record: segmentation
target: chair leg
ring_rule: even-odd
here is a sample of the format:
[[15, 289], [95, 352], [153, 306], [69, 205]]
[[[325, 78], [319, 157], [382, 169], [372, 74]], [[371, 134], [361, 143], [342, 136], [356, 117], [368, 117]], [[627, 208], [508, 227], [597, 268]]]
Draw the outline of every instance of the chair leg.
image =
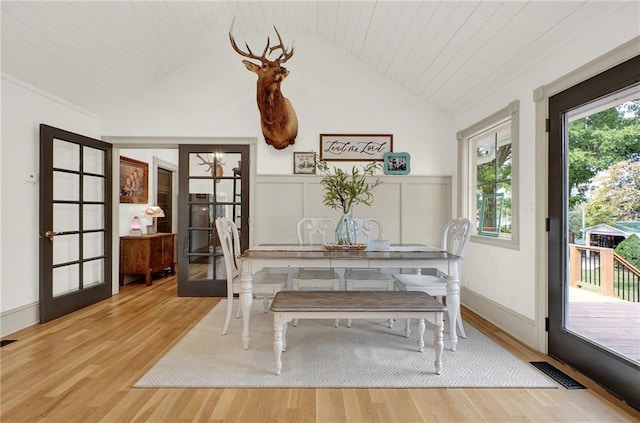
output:
[[393, 329], [394, 321], [393, 317], [392, 319], [391, 317], [388, 321], [388, 327], [389, 329]]
[[460, 334], [461, 337], [466, 339], [467, 338], [466, 333], [463, 326], [463, 323], [460, 310], [458, 311], [457, 324]]
[[268, 297], [266, 295], [263, 299], [263, 309], [266, 314], [269, 310], [269, 302], [270, 302]]
[[226, 318], [221, 335], [226, 335], [228, 330], [229, 325], [232, 312], [233, 303], [233, 299], [231, 296], [230, 300], [228, 297], [227, 302], [227, 309]]

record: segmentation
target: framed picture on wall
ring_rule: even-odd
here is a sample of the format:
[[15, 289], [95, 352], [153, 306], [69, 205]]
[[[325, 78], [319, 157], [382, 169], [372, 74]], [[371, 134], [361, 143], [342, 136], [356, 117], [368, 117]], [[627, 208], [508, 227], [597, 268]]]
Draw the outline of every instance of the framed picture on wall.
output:
[[315, 152], [293, 152], [293, 174], [316, 174], [315, 156]]
[[122, 156], [120, 158], [120, 177], [119, 181], [120, 203], [143, 204], [148, 203], [148, 163]]
[[385, 153], [393, 151], [393, 134], [320, 134], [320, 159], [326, 161], [383, 161], [383, 157]]
[[408, 175], [410, 172], [410, 157], [409, 153], [403, 152], [397, 153], [385, 153], [384, 155], [383, 172], [388, 175]]

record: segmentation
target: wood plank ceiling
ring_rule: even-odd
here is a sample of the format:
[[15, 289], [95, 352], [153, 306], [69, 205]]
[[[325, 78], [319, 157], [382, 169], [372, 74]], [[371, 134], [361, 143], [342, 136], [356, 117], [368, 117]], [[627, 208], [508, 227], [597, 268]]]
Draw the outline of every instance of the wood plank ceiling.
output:
[[578, 37], [597, 21], [635, 2], [547, 1], [257, 1], [84, 1], [78, 2], [2, 1], [2, 72], [97, 114], [114, 106], [140, 87], [162, 79], [177, 69], [209, 52], [230, 48], [227, 34], [232, 20], [236, 17], [236, 30], [241, 33], [271, 33], [274, 24], [282, 34], [311, 33], [324, 38], [387, 77], [446, 112], [452, 112], [488, 92], [499, 83], [526, 68], [568, 40]]

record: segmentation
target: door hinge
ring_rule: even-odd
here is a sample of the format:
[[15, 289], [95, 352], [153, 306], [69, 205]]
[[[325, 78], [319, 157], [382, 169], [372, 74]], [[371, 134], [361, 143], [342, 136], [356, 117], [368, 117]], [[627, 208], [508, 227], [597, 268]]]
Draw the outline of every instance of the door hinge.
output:
[[545, 332], [549, 332], [550, 328], [549, 327], [549, 318], [547, 317], [545, 317]]
[[546, 232], [550, 232], [550, 219], [547, 217], [545, 220], [545, 230]]
[[548, 134], [550, 131], [550, 119], [548, 118], [546, 119], [545, 120], [545, 130]]

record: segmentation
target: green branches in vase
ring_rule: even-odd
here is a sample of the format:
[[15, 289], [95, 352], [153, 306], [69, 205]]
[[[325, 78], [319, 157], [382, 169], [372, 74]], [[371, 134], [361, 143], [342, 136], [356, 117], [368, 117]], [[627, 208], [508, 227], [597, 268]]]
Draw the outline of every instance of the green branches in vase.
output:
[[323, 202], [325, 206], [342, 211], [343, 216], [337, 226], [335, 243], [340, 244], [352, 245], [357, 243], [354, 224], [351, 215], [352, 207], [358, 204], [364, 204], [370, 207], [374, 199], [373, 190], [382, 182], [377, 178], [369, 180], [381, 166], [378, 162], [372, 162], [362, 167], [354, 165], [350, 172], [334, 166], [331, 170], [326, 162], [316, 159], [317, 170], [324, 176], [320, 182], [324, 187], [325, 191]]

